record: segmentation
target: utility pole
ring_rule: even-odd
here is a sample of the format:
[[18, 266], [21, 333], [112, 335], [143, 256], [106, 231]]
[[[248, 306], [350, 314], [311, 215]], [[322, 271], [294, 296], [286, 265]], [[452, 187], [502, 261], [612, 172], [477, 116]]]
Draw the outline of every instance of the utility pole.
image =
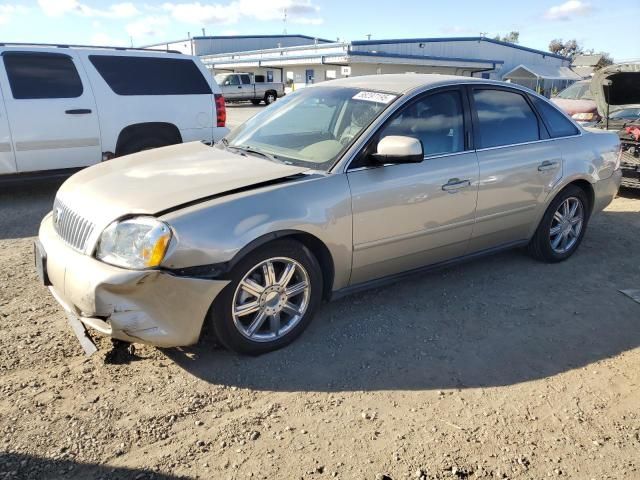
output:
[[283, 10], [283, 34], [286, 35], [287, 35], [287, 10], [285, 7]]

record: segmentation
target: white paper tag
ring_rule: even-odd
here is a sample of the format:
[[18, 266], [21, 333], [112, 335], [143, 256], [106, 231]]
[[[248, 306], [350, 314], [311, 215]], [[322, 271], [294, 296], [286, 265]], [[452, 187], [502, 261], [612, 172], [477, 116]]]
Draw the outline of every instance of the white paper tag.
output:
[[387, 104], [394, 100], [397, 96], [396, 95], [377, 92], [366, 91], [362, 91], [351, 97], [355, 100], [361, 100], [370, 102]]

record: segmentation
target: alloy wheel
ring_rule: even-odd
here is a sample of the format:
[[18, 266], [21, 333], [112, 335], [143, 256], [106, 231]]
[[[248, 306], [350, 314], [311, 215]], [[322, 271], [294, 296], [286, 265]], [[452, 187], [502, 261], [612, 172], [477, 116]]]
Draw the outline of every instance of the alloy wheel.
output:
[[550, 244], [554, 253], [559, 254], [563, 254], [571, 250], [579, 239], [584, 223], [584, 209], [581, 200], [575, 197], [568, 197], [559, 205], [553, 216], [549, 233]]
[[309, 304], [311, 287], [308, 273], [302, 265], [293, 259], [284, 257], [277, 257], [265, 260], [252, 268], [243, 278], [238, 285], [234, 294], [232, 306], [232, 316], [235, 327], [244, 337], [257, 342], [268, 342], [273, 341], [285, 335], [295, 327], [303, 318]]

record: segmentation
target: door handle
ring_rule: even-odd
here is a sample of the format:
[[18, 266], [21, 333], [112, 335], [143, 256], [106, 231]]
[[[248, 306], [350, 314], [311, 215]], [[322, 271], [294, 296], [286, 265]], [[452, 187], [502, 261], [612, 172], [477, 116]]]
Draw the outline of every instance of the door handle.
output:
[[92, 110], [90, 109], [72, 109], [64, 111], [66, 114], [75, 115], [84, 114], [88, 114], [92, 113]]
[[556, 168], [559, 164], [559, 162], [557, 161], [543, 161], [537, 168], [540, 172], [552, 170]]
[[243, 87], [241, 86], [236, 87], [239, 89], [240, 89]]
[[445, 191], [455, 193], [459, 190], [468, 187], [472, 184], [470, 180], [461, 180], [457, 178], [451, 178], [447, 184], [442, 185], [442, 190]]

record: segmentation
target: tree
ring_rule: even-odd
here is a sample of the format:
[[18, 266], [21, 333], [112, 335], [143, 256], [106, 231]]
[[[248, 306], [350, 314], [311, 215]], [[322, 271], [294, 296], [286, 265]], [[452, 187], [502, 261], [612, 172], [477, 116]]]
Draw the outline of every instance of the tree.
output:
[[561, 55], [572, 59], [579, 55], [583, 54], [583, 50], [582, 48], [575, 39], [568, 40], [564, 43], [562, 39], [553, 39], [549, 45], [549, 51], [555, 54]]
[[517, 31], [511, 31], [506, 35], [502, 37], [499, 35], [494, 36], [494, 40], [510, 43], [517, 44], [519, 43], [519, 32]]
[[565, 42], [561, 39], [553, 39], [549, 45], [549, 51], [553, 53], [574, 59], [577, 55], [602, 55], [601, 59], [595, 68], [597, 70], [614, 63], [613, 59], [608, 52], [597, 52], [593, 49], [586, 50], [581, 47], [575, 39], [569, 40]]

